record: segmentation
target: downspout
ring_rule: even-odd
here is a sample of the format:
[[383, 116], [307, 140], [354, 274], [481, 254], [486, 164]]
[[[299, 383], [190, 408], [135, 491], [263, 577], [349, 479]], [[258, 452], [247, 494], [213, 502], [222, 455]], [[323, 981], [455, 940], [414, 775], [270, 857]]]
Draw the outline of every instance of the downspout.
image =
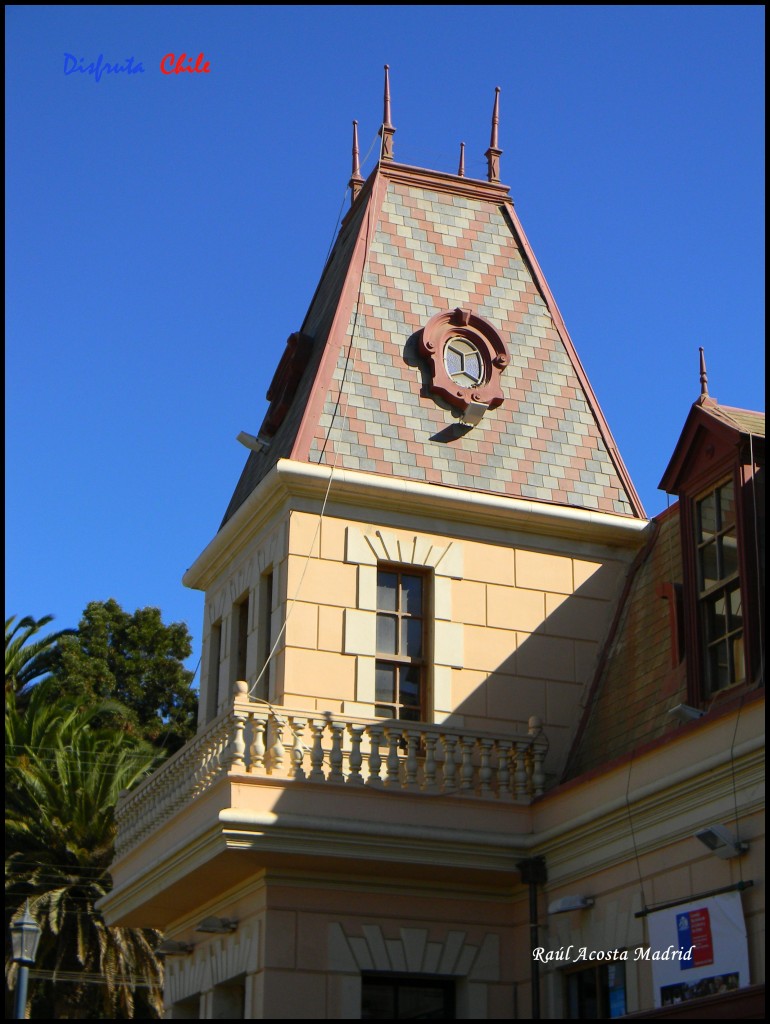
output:
[[539, 963], [534, 956], [534, 950], [539, 946], [538, 931], [538, 885], [546, 884], [547, 878], [546, 864], [544, 856], [538, 856], [517, 862], [516, 868], [520, 873], [522, 882], [528, 885], [529, 889], [531, 967], [531, 1004], [532, 1010], [531, 1019], [541, 1019], [540, 996], [540, 984]]

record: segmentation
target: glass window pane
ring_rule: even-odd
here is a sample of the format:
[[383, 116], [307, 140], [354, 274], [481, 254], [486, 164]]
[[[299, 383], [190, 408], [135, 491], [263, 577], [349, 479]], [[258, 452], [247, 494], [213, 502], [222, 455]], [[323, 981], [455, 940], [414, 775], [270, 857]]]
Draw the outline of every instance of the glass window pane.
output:
[[707, 623], [708, 641], [712, 641], [727, 634], [727, 608], [724, 593], [721, 592], [711, 598], [706, 602], [707, 614]]
[[722, 557], [721, 568], [721, 578], [726, 579], [738, 572], [738, 563], [737, 542], [735, 531], [731, 530], [719, 539]]
[[701, 549], [699, 553], [700, 581], [700, 590], [705, 591], [715, 584], [719, 578], [717, 564], [716, 542], [711, 542]]
[[421, 673], [419, 666], [408, 666], [401, 668], [399, 675], [399, 700], [402, 704], [417, 707], [420, 705], [420, 695]]
[[381, 663], [376, 663], [375, 684], [375, 698], [377, 701], [390, 702], [394, 702], [396, 698], [395, 693], [395, 687], [396, 671], [395, 666]]
[[729, 627], [731, 631], [742, 628], [742, 612], [740, 587], [737, 587], [729, 592]]
[[401, 654], [413, 658], [417, 658], [421, 656], [422, 652], [422, 619], [402, 619], [401, 624]]
[[445, 995], [442, 989], [428, 983], [422, 985], [402, 986], [399, 991], [398, 998], [399, 1019], [446, 1019], [445, 1002]]
[[392, 573], [380, 571], [377, 576], [377, 607], [380, 610], [391, 611], [396, 611], [396, 603], [398, 578], [396, 573]]
[[378, 614], [376, 622], [377, 642], [377, 650], [379, 653], [396, 654], [396, 640], [397, 618], [393, 616], [381, 615]]
[[423, 580], [421, 576], [402, 576], [401, 587], [401, 611], [406, 614], [420, 616], [423, 614], [422, 594], [423, 592]]
[[726, 640], [712, 646], [709, 650], [709, 672], [710, 690], [713, 692], [720, 690], [730, 685], [730, 676], [728, 658], [728, 644]]
[[720, 527], [723, 529], [731, 524], [735, 523], [735, 504], [733, 483], [729, 482], [719, 489], [720, 521]]
[[375, 705], [375, 718], [383, 718], [390, 719], [396, 717], [395, 710], [392, 706]]
[[716, 508], [716, 496], [712, 493], [698, 503], [698, 540], [701, 542], [713, 537], [717, 529]]

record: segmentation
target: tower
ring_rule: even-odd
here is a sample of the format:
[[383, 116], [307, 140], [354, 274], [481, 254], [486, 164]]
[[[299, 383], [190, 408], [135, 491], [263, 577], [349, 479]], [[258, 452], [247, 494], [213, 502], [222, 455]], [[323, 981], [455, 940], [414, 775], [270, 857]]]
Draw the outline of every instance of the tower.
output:
[[[619, 808], [638, 800], [647, 815], [669, 780], [661, 774], [632, 790], [622, 768], [591, 760], [592, 778], [569, 767], [587, 760], [585, 716], [603, 676], [622, 659], [622, 615], [657, 532], [648, 521], [500, 174], [500, 92], [496, 89], [486, 181], [445, 173], [397, 163], [387, 67], [380, 158], [366, 181], [361, 175], [355, 121], [350, 206], [303, 321], [295, 324], [268, 390], [269, 408], [255, 435], [243, 435], [251, 451], [215, 537], [183, 578], [206, 595], [199, 736], [120, 805], [115, 889], [106, 902], [113, 919], [168, 930], [166, 1001], [173, 1016], [277, 1018], [511, 1018], [537, 1006], [542, 984], [530, 956], [546, 884], [563, 904], [576, 877], [620, 889], [609, 896], [628, 918], [635, 898], [632, 851]], [[574, 920], [597, 948], [609, 949], [613, 917]], [[549, 1016], [563, 1016], [564, 997], [552, 972], [543, 987]], [[682, 746], [672, 763], [692, 763], [692, 750]]]

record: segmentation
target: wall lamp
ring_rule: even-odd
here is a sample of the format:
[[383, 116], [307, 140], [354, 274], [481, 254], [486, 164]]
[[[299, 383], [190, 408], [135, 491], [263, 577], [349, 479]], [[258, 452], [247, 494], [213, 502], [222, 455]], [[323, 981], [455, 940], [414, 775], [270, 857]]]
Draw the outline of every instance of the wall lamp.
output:
[[230, 919], [213, 916], [208, 916], [200, 922], [196, 928], [196, 932], [213, 933], [220, 934], [234, 932], [237, 928], [238, 922]]
[[706, 713], [703, 710], [695, 708], [685, 704], [680, 704], [668, 710], [668, 714], [675, 716], [680, 721], [685, 722], [698, 719]]
[[265, 449], [269, 448], [269, 442], [257, 436], [242, 431], [237, 435], [236, 440], [252, 451], [259, 452]]
[[179, 941], [170, 939], [164, 939], [156, 949], [156, 955], [164, 957], [167, 956], [175, 956], [186, 955], [192, 952], [194, 948], [193, 945]]
[[585, 896], [576, 895], [563, 897], [550, 903], [548, 907], [548, 915], [563, 913], [575, 910], [588, 908], [594, 905], [594, 898]]
[[728, 859], [746, 853], [749, 848], [748, 843], [741, 841], [722, 825], [714, 824], [698, 832], [693, 835], [713, 853], [723, 859]]

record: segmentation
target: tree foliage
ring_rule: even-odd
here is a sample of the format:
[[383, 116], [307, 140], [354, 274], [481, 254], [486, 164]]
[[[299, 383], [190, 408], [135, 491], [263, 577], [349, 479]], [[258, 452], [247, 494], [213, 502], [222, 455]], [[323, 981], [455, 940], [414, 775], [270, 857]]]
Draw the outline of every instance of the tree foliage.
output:
[[58, 631], [36, 639], [36, 634], [53, 620], [53, 615], [47, 615], [38, 620], [28, 615], [16, 623], [16, 615], [5, 620], [5, 686], [6, 700], [12, 699], [17, 706], [26, 703], [33, 685], [52, 671], [56, 656], [56, 645], [61, 638], [75, 632], [70, 629]]
[[182, 660], [190, 655], [192, 647], [189, 633], [185, 623], [163, 624], [159, 609], [150, 607], [139, 609], [132, 614], [123, 610], [114, 599], [103, 602], [92, 602], [86, 608], [75, 634], [60, 639], [53, 669], [53, 680], [59, 692], [94, 700], [107, 699], [119, 701], [126, 709], [125, 720], [129, 726], [153, 743], [172, 752], [194, 735], [197, 715], [197, 695], [191, 688], [193, 673], [184, 667]]
[[[148, 774], [161, 755], [145, 741], [125, 731], [101, 728], [96, 723], [117, 710], [115, 704], [94, 702], [83, 705], [71, 696], [54, 697], [50, 680], [33, 687], [26, 711], [6, 703], [6, 935], [11, 921], [22, 913], [26, 899], [43, 932], [35, 967], [60, 972], [94, 973], [103, 976], [105, 984], [50, 984], [35, 980], [30, 987], [34, 1017], [95, 1019], [160, 1016], [161, 969], [153, 951], [158, 937], [156, 932], [107, 926], [94, 904], [112, 888], [109, 872], [115, 832], [114, 809], [120, 792]], [[136, 978], [151, 984], [136, 990]], [[7, 977], [14, 970], [6, 960]]]

